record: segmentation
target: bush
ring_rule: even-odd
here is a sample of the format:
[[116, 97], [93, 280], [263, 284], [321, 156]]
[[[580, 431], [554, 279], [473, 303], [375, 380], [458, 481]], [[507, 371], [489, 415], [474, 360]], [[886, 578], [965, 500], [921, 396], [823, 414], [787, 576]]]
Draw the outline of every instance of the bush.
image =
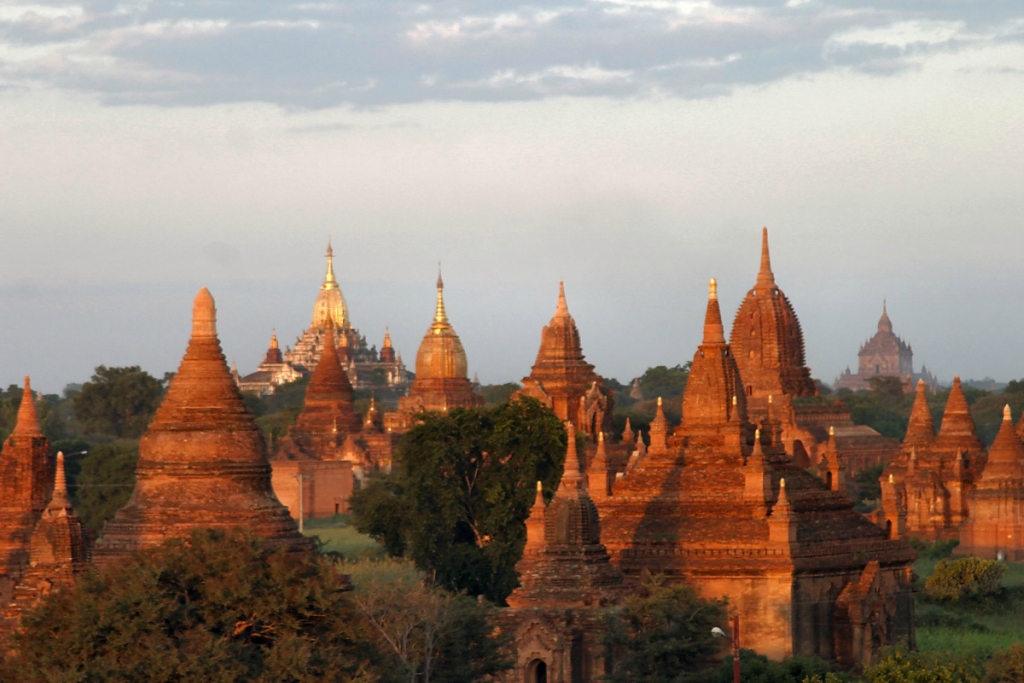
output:
[[948, 653], [927, 655], [902, 649], [888, 651], [877, 664], [864, 671], [864, 679], [870, 683], [978, 683], [980, 679], [978, 665], [972, 658], [957, 658]]
[[953, 551], [959, 544], [959, 539], [940, 540], [929, 542], [914, 538], [910, 538], [910, 543], [911, 547], [918, 555], [919, 559], [925, 559], [940, 560], [950, 557]]
[[976, 621], [968, 615], [950, 612], [935, 604], [923, 604], [916, 609], [915, 623], [918, 628], [945, 628], [962, 631], [968, 631], [976, 633], [984, 633], [990, 631], [985, 624]]
[[995, 652], [987, 667], [983, 683], [1019, 683], [1024, 680], [1024, 644], [1017, 644], [1007, 649]]
[[1006, 566], [996, 561], [970, 557], [949, 561], [944, 559], [938, 563], [932, 576], [926, 581], [925, 590], [930, 598], [940, 601], [958, 601], [964, 598], [982, 597], [997, 594], [1001, 588], [1001, 580], [1006, 572]]

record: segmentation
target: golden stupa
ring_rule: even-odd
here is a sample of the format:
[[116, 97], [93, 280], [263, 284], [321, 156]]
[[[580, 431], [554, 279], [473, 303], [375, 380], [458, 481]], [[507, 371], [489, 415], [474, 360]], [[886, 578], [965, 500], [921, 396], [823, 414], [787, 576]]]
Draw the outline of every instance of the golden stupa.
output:
[[332, 321], [337, 328], [346, 329], [351, 326], [346, 303], [334, 274], [333, 265], [333, 251], [329, 242], [327, 253], [327, 269], [323, 284], [314, 305], [313, 320], [313, 328], [327, 329], [328, 321]]
[[448, 320], [444, 306], [443, 293], [443, 281], [439, 272], [437, 283], [437, 300], [434, 320], [427, 332], [418, 350], [416, 362], [416, 378], [421, 379], [466, 379], [468, 375], [468, 362], [464, 348], [458, 336]]

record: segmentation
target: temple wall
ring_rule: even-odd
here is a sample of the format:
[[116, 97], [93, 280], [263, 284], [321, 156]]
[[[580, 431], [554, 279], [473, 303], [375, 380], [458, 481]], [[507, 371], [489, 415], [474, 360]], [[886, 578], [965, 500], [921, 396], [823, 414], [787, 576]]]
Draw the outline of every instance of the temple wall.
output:
[[1000, 550], [1005, 553], [1005, 559], [1011, 561], [1024, 561], [1024, 507], [1011, 490], [1006, 496], [990, 497], [976, 497], [972, 500], [973, 506], [973, 516], [961, 527], [961, 543], [954, 551], [956, 555], [965, 556], [973, 555], [987, 559], [995, 559]]
[[344, 461], [310, 461], [273, 461], [272, 485], [278, 500], [287, 507], [292, 517], [297, 519], [299, 514], [299, 482], [298, 475], [302, 474], [302, 487], [303, 491], [302, 512], [305, 519], [317, 517], [327, 517], [348, 511], [348, 501], [354, 487], [354, 480], [351, 463]]

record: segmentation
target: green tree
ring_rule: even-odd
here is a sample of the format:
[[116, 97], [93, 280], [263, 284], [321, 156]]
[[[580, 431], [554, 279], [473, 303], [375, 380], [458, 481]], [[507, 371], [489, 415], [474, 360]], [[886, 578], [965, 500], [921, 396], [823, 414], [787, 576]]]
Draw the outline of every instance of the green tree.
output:
[[349, 584], [335, 563], [322, 556], [269, 552], [247, 533], [201, 530], [106, 567], [88, 571], [74, 590], [55, 592], [34, 612], [24, 618], [24, 631], [14, 638], [14, 654], [3, 663], [0, 679], [31, 683], [47, 681], [125, 682], [206, 681], [220, 683], [299, 681], [379, 681], [390, 675], [393, 666], [375, 648], [370, 626], [348, 597]]
[[498, 385], [487, 385], [481, 386], [478, 393], [483, 397], [487, 406], [497, 405], [505, 402], [509, 400], [514, 392], [520, 389], [520, 385], [516, 383], [506, 383]]
[[137, 438], [142, 435], [159, 404], [164, 392], [163, 384], [137, 366], [123, 367], [107, 367], [102, 365], [97, 367], [90, 381], [85, 383], [72, 400], [76, 420], [84, 432], [90, 434], [104, 434], [120, 437]]
[[925, 590], [928, 596], [934, 600], [943, 601], [958, 601], [964, 598], [991, 596], [1001, 591], [1001, 580], [1007, 571], [1006, 565], [996, 561], [972, 557], [965, 557], [954, 560], [942, 560], [938, 562], [933, 573], [926, 581]]
[[118, 442], [113, 444], [97, 444], [90, 447], [84, 457], [76, 459], [77, 470], [70, 489], [74, 506], [84, 526], [94, 534], [98, 534], [106, 523], [130, 498], [135, 482], [135, 469], [138, 458], [137, 444], [133, 443]]
[[684, 391], [689, 375], [692, 363], [688, 361], [683, 365], [677, 365], [673, 367], [659, 366], [648, 368], [639, 379], [640, 388], [645, 398], [656, 398], [660, 396], [664, 399], [680, 397]]
[[385, 559], [381, 560], [350, 562], [344, 565], [356, 588], [351, 598], [375, 629], [379, 649], [397, 657], [404, 677], [411, 681], [457, 683], [487, 680], [512, 666], [507, 656], [508, 635], [495, 630], [498, 610], [492, 604], [453, 594], [430, 584], [424, 575], [407, 560]]
[[484, 596], [500, 605], [518, 583], [515, 568], [525, 544], [525, 521], [535, 496], [535, 481], [542, 480], [550, 493], [559, 479], [566, 446], [565, 430], [551, 411], [533, 399], [523, 398], [491, 408], [422, 414], [417, 425], [404, 435], [396, 451], [392, 475], [379, 477], [353, 495], [350, 504], [357, 529], [383, 541], [391, 554], [403, 553], [442, 586], [452, 591]]
[[605, 646], [614, 652], [611, 673], [606, 676], [607, 683], [631, 683], [638, 680], [653, 683], [676, 683], [705, 665], [719, 652], [721, 644], [712, 634], [712, 628], [725, 626], [726, 606], [724, 601], [702, 600], [689, 585], [669, 585], [664, 575], [646, 574], [636, 590], [620, 606], [610, 609], [606, 617]]

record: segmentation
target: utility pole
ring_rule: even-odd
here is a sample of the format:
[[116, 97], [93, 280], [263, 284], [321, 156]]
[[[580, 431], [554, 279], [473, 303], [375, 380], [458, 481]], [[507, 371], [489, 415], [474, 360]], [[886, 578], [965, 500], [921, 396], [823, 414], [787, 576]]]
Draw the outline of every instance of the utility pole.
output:
[[737, 613], [732, 615], [732, 639], [733, 657], [734, 683], [741, 683], [740, 672], [740, 636], [739, 615]]
[[304, 490], [303, 482], [304, 478], [304, 474], [300, 473], [294, 476], [298, 481], [298, 527], [301, 534], [304, 530], [304, 512], [303, 508]]

